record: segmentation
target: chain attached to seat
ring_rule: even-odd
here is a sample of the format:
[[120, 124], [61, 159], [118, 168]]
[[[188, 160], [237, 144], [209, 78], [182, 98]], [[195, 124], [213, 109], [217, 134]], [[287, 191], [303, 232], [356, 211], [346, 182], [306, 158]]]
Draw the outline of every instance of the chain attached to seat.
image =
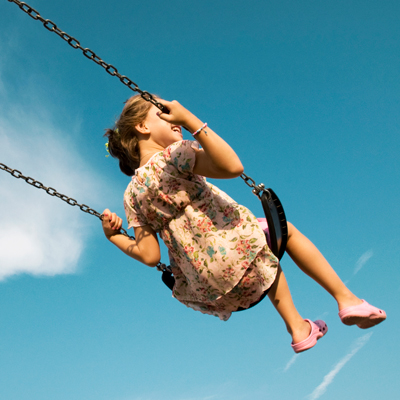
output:
[[253, 194], [255, 194], [261, 201], [261, 194], [259, 194], [265, 190], [265, 185], [262, 183], [258, 185], [256, 185], [256, 183], [252, 178], [247, 175], [243, 173], [239, 176], [243, 179], [247, 186], [248, 186], [253, 189], [252, 190]]

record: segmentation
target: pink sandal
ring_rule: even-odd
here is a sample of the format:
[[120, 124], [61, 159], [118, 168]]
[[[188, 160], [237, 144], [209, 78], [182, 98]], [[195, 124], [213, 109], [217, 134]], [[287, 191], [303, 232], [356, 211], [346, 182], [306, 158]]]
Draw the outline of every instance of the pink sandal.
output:
[[348, 307], [344, 309], [339, 312], [339, 316], [342, 322], [346, 325], [356, 325], [362, 329], [366, 329], [374, 326], [380, 323], [386, 319], [386, 313], [382, 310], [375, 307], [371, 305], [364, 300], [362, 300], [362, 304], [357, 305]]
[[328, 328], [325, 322], [321, 320], [317, 320], [313, 322], [309, 319], [305, 319], [311, 326], [311, 332], [309, 336], [304, 340], [295, 344], [291, 345], [296, 354], [307, 350], [315, 346], [318, 340], [324, 336], [328, 332]]

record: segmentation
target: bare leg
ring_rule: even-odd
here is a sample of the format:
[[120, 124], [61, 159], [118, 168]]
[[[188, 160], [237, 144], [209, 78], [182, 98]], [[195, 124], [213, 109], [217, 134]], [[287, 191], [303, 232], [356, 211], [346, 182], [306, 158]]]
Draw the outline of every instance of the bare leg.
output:
[[327, 261], [312, 242], [296, 229], [292, 224], [288, 223], [288, 233], [287, 252], [292, 259], [300, 269], [318, 283], [329, 293], [334, 297], [338, 304], [339, 311], [350, 306], [361, 304], [363, 302], [357, 297], [347, 288]]
[[280, 267], [279, 268], [276, 278], [268, 294], [270, 300], [284, 321], [286, 325], [287, 330], [292, 337], [292, 342], [297, 343], [305, 339], [310, 335], [311, 329], [311, 325], [301, 317], [294, 305], [286, 279]]

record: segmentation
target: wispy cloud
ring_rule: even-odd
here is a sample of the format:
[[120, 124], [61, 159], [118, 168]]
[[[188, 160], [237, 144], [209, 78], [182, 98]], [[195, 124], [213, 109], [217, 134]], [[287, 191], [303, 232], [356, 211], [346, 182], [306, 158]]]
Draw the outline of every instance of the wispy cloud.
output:
[[370, 250], [366, 251], [358, 260], [356, 263], [356, 266], [354, 270], [354, 275], [361, 270], [361, 269], [367, 262], [372, 256], [373, 258], [373, 252], [371, 248]]
[[300, 354], [296, 354], [292, 356], [292, 357], [286, 365], [284, 369], [283, 368], [283, 372], [287, 372], [292, 365], [294, 364], [297, 359], [299, 355]]
[[336, 376], [341, 370], [350, 360], [368, 341], [372, 335], [372, 332], [364, 335], [355, 341], [350, 352], [341, 360], [336, 364], [333, 368], [324, 378], [322, 382], [308, 397], [311, 400], [315, 400], [322, 396], [326, 392], [327, 388], [333, 381]]

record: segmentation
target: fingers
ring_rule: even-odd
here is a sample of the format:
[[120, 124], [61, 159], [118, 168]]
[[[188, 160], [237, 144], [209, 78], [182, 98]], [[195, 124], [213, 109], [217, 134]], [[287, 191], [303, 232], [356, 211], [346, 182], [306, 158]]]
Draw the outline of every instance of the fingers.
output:
[[163, 113], [161, 110], [157, 112], [157, 114], [159, 118], [168, 122], [172, 122], [173, 118], [170, 114]]
[[157, 114], [160, 118], [168, 122], [171, 122], [173, 119], [174, 118], [172, 114], [173, 104], [173, 102], [165, 101], [167, 100], [158, 99], [158, 102], [162, 104], [164, 107], [168, 109], [169, 113], [166, 113], [161, 110], [158, 111]]
[[184, 118], [187, 111], [180, 103], [175, 100], [171, 101], [171, 102], [164, 100], [160, 99], [159, 102], [168, 109], [169, 113], [168, 114], [161, 111], [161, 110], [157, 112], [157, 115], [162, 119], [168, 122], [173, 123], [181, 124], [181, 120]]
[[164, 106], [169, 109], [170, 109], [173, 103], [173, 102], [177, 102], [175, 101], [171, 102], [163, 99], [157, 99], [157, 102], [161, 103]]
[[186, 127], [189, 120], [195, 116], [192, 113], [175, 100], [170, 102], [165, 100], [159, 99], [159, 102], [169, 110], [169, 113], [164, 113], [160, 110], [156, 112], [159, 118], [171, 124], [177, 125], [181, 126]]
[[103, 213], [103, 218], [102, 220], [103, 228], [107, 229], [111, 229], [117, 231], [121, 230], [122, 224], [122, 218], [118, 217], [116, 213], [112, 213], [109, 209], [105, 209]]

